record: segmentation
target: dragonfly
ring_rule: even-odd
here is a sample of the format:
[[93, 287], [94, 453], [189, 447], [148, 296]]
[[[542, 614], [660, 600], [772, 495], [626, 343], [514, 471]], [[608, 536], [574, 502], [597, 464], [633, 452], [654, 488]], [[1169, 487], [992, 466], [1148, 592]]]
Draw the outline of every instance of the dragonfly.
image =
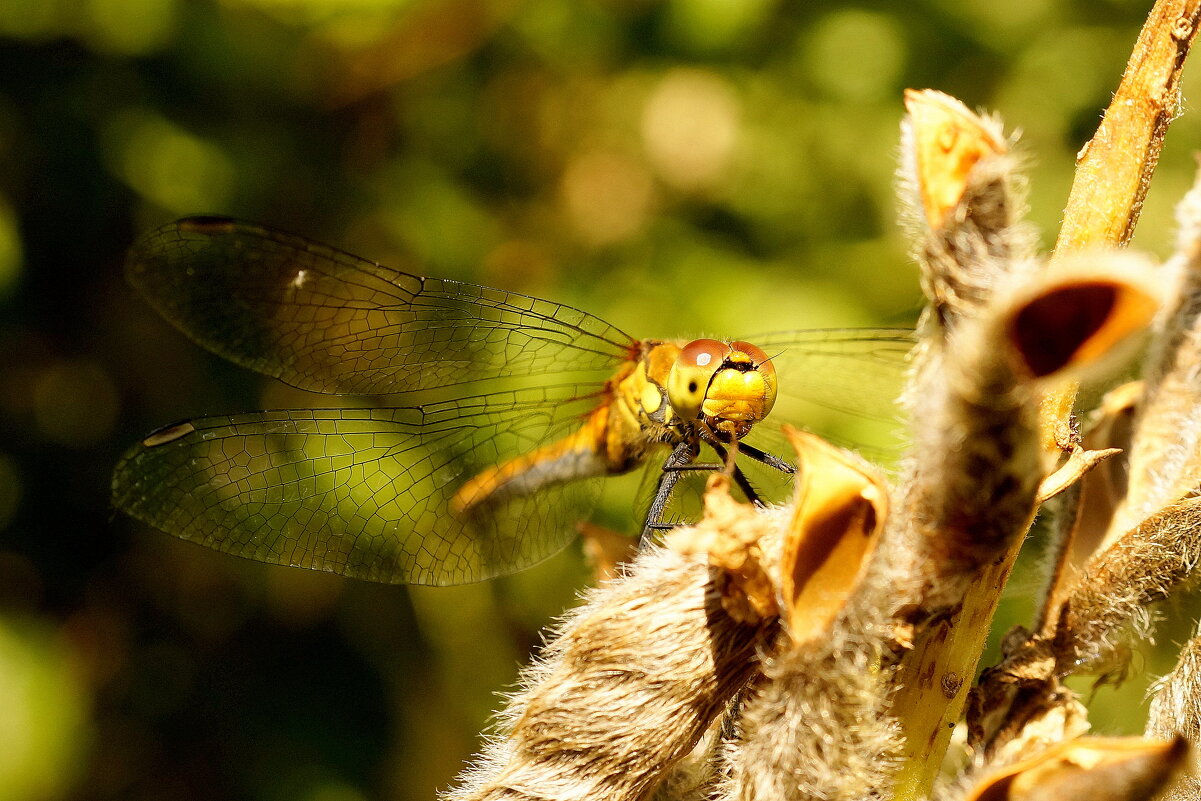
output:
[[197, 343], [224, 358], [303, 390], [353, 398], [337, 408], [276, 410], [190, 419], [155, 430], [120, 458], [111, 484], [114, 506], [166, 533], [233, 555], [386, 583], [448, 585], [486, 580], [534, 565], [567, 546], [605, 479], [645, 466], [657, 476], [642, 535], [673, 525], [666, 515], [681, 476], [692, 471], [726, 469], [749, 500], [769, 502], [740, 465], [749, 462], [784, 477], [794, 469], [784, 458], [751, 443], [776, 402], [779, 380], [795, 382], [828, 406], [856, 405], [846, 390], [869, 372], [899, 375], [913, 337], [903, 328], [776, 332], [751, 341], [637, 339], [585, 311], [527, 295], [403, 272], [282, 231], [221, 217], [191, 217], [165, 225], [137, 240], [126, 261], [127, 277], [159, 313]]

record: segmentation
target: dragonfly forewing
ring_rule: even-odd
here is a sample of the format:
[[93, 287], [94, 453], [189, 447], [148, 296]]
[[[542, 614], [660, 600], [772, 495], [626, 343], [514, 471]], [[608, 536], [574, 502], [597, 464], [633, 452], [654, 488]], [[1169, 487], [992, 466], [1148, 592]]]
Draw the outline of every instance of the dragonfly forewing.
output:
[[637, 345], [629, 336], [600, 319], [576, 309], [537, 298], [444, 279], [426, 278], [399, 271], [292, 234], [224, 218], [188, 218], [163, 226], [138, 240], [126, 261], [129, 278], [164, 317], [208, 349], [239, 364], [307, 390], [328, 393], [376, 395], [400, 393], [481, 381], [502, 376], [553, 376], [587, 372], [610, 373], [633, 354]]
[[408, 408], [277, 411], [199, 419], [163, 430], [130, 451], [116, 468], [113, 491], [116, 504], [143, 521], [182, 538], [221, 551], [265, 562], [305, 567], [380, 582], [445, 585], [479, 581], [528, 567], [556, 553], [575, 536], [574, 523], [586, 514], [598, 489], [596, 480], [578, 480], [541, 487], [536, 494], [505, 495], [502, 500], [461, 511], [454, 499], [464, 483], [485, 469], [573, 432], [599, 400], [591, 385], [524, 389]]

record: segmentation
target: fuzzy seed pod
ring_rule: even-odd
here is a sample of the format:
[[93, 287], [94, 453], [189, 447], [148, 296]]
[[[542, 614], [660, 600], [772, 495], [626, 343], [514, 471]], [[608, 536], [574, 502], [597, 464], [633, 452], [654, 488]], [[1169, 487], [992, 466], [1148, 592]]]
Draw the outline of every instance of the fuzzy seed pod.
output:
[[914, 255], [922, 269], [923, 287], [937, 322], [950, 328], [955, 318], [984, 303], [998, 275], [1021, 263], [1034, 252], [1030, 230], [1016, 223], [1023, 210], [1024, 202], [1015, 163], [999, 121], [974, 114], [959, 101], [938, 91], [906, 91], [904, 100], [909, 113], [902, 127], [902, 159], [898, 176], [902, 213], [915, 244]]
[[738, 720], [738, 737], [730, 746], [728, 775], [719, 797], [741, 801], [852, 800], [874, 798], [895, 771], [899, 742], [896, 722], [885, 712], [891, 688], [889, 671], [880, 669], [881, 655], [892, 632], [885, 609], [870, 610], [850, 602], [863, 582], [880, 579], [865, 570], [887, 516], [887, 486], [877, 471], [848, 453], [808, 434], [787, 432], [798, 450], [798, 486], [792, 515], [784, 535], [779, 577], [781, 613], [786, 624], [776, 654], [765, 659], [764, 674], [745, 694]]
[[515, 799], [557, 801], [644, 799], [676, 763], [688, 756], [715, 719], [757, 669], [756, 653], [765, 647], [774, 619], [753, 626], [736, 623], [726, 614], [710, 568], [702, 554], [684, 556], [669, 549], [655, 548], [643, 552], [632, 564], [628, 574], [593, 592], [585, 605], [566, 619], [540, 661], [526, 670], [520, 689], [504, 714], [500, 733], [491, 739], [478, 764], [464, 773], [461, 786], [446, 796], [453, 801]]
[[[1173, 671], [1156, 684], [1150, 706], [1146, 734], [1147, 738], [1168, 739], [1182, 736], [1195, 752], [1201, 745], [1201, 634], [1187, 642], [1182, 650], [1177, 664]], [[1180, 780], [1162, 801], [1190, 801], [1201, 797], [1201, 778], [1194, 769]]]
[[847, 801], [882, 798], [897, 768], [900, 749], [899, 731], [894, 719], [884, 711], [891, 689], [888, 672], [879, 670], [880, 646], [886, 635], [881, 631], [854, 632], [843, 622], [826, 641], [815, 641], [802, 648], [785, 648], [779, 656], [765, 662], [764, 677], [748, 692], [739, 721], [739, 741], [730, 756], [731, 773], [720, 797], [734, 801]]
[[1192, 496], [1153, 515], [1112, 545], [1094, 556], [1065, 602], [1056, 645], [1061, 671], [1080, 664], [1106, 660], [1132, 623], [1135, 631], [1146, 632], [1150, 625], [1148, 606], [1191, 578], [1192, 569], [1201, 561], [1201, 498]]
[[1150, 322], [1159, 298], [1141, 260], [1121, 254], [1095, 254], [1061, 262], [1053, 270], [1011, 269], [993, 276], [991, 296], [977, 306], [963, 305], [964, 313], [938, 338], [928, 331], [931, 344], [917, 370], [909, 397], [922, 414], [915, 422], [914, 446], [896, 531], [887, 532], [880, 551], [914, 583], [902, 587], [917, 635], [913, 649], [901, 655], [895, 709], [905, 732], [904, 770], [897, 786], [906, 792], [931, 782], [930, 765], [910, 770], [933, 743], [945, 743], [963, 705], [985, 631], [1022, 540], [1033, 519], [1044, 470], [1038, 399], [1047, 382], [1095, 370], [1128, 348], [1131, 337]]
[[1201, 481], [1201, 427], [1196, 423], [1201, 416], [1201, 342], [1201, 182], [1197, 183], [1178, 206], [1177, 217], [1180, 228], [1176, 253], [1162, 271], [1161, 282], [1173, 288], [1158, 325], [1157, 336], [1147, 358], [1144, 391], [1129, 459], [1128, 491], [1109, 531], [1108, 542], [1114, 541], [1151, 514], [1194, 490]]

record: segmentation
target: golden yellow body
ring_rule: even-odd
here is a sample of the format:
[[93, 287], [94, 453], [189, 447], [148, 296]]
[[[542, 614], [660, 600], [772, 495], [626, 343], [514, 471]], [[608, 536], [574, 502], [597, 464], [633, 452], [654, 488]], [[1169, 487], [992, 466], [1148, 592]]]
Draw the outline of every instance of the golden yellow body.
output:
[[484, 471], [469, 480], [458, 490], [451, 507], [460, 513], [504, 495], [531, 493], [543, 485], [592, 476], [623, 473], [643, 463], [653, 451], [671, 448], [704, 430], [724, 441], [740, 439], [771, 410], [776, 394], [776, 375], [769, 359], [759, 348], [744, 342], [726, 343], [708, 339], [689, 341], [644, 340], [636, 356], [622, 364], [605, 386], [601, 401], [572, 434]]

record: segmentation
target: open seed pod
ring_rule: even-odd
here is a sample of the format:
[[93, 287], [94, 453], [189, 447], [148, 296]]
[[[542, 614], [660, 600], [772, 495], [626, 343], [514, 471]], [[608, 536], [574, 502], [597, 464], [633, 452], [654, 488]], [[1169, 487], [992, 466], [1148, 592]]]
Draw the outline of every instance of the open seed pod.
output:
[[1008, 148], [997, 125], [976, 115], [960, 101], [944, 93], [932, 90], [906, 90], [904, 98], [912, 123], [915, 174], [921, 199], [921, 205], [931, 229], [941, 228], [947, 215], [960, 204], [967, 186], [969, 173], [983, 158], [1005, 154]]
[[857, 588], [863, 574], [863, 567], [874, 550], [888, 514], [888, 488], [881, 474], [870, 465], [814, 435], [785, 426], [785, 434], [798, 452], [798, 472], [793, 512], [785, 533], [782, 548], [780, 588], [782, 614], [796, 645], [823, 634]]
[[1144, 330], [1154, 317], [1160, 302], [1155, 268], [1144, 259], [1125, 252], [1096, 252], [1063, 260], [1040, 280], [1029, 282], [1014, 295], [1004, 330], [1006, 340], [1018, 362], [1015, 368], [1034, 379], [1080, 377], [1104, 372], [1130, 355], [1130, 345], [1137, 341], [1131, 336]]
[[1184, 740], [1161, 741], [1135, 737], [1117, 738], [1085, 737], [1058, 745], [1033, 758], [1013, 765], [1001, 772], [987, 777], [966, 796], [967, 801], [1151, 801], [1165, 788], [1184, 764], [1188, 749]]
[[1122, 384], [1106, 393], [1093, 413], [1083, 437], [1083, 447], [1090, 452], [1120, 449], [1124, 455], [1107, 461], [1096, 470], [1084, 477], [1078, 514], [1071, 532], [1070, 551], [1066, 556], [1065, 567], [1074, 575], [1078, 574], [1090, 556], [1098, 550], [1115, 511], [1120, 505], [1127, 490], [1127, 462], [1136, 411], [1143, 398], [1143, 381], [1135, 381]]
[[938, 91], [908, 91], [905, 97], [908, 114], [902, 125], [902, 159], [899, 175], [904, 214], [913, 233], [914, 255], [920, 265], [923, 289], [931, 303], [929, 311], [941, 330], [949, 330], [962, 318], [987, 300], [998, 276], [1023, 263], [1035, 252], [1035, 240], [1020, 220], [1023, 199], [1022, 184], [999, 122], [976, 115], [959, 101]]
[[[723, 612], [724, 592], [716, 585], [716, 572], [701, 553], [681, 554], [669, 548], [645, 548], [619, 577], [589, 593], [584, 605], [569, 613], [537, 661], [526, 667], [499, 725], [499, 732], [445, 798], [455, 801], [576, 801], [589, 797], [613, 801], [643, 801], [681, 763], [689, 762], [698, 743], [759, 668], [757, 656], [768, 649], [777, 632], [773, 618], [758, 625], [742, 625]], [[708, 516], [695, 527], [701, 530], [717, 524]], [[750, 518], [765, 517], [745, 505], [740, 505]]]
[[[778, 608], [785, 624], [773, 650], [764, 655], [762, 675], [745, 690], [737, 722], [737, 747], [730, 750], [723, 797], [750, 801], [802, 801], [806, 799], [859, 799], [873, 797], [895, 769], [897, 726], [885, 710], [892, 688], [890, 672], [878, 668], [892, 629], [882, 608], [866, 606], [862, 593], [868, 583], [882, 579], [872, 558], [888, 515], [888, 489], [881, 475], [853, 455], [805, 432], [784, 429], [798, 453], [796, 492], [789, 517], [777, 520], [781, 533], [769, 571], [777, 580]], [[765, 551], [770, 558], [770, 543], [764, 540]]]

